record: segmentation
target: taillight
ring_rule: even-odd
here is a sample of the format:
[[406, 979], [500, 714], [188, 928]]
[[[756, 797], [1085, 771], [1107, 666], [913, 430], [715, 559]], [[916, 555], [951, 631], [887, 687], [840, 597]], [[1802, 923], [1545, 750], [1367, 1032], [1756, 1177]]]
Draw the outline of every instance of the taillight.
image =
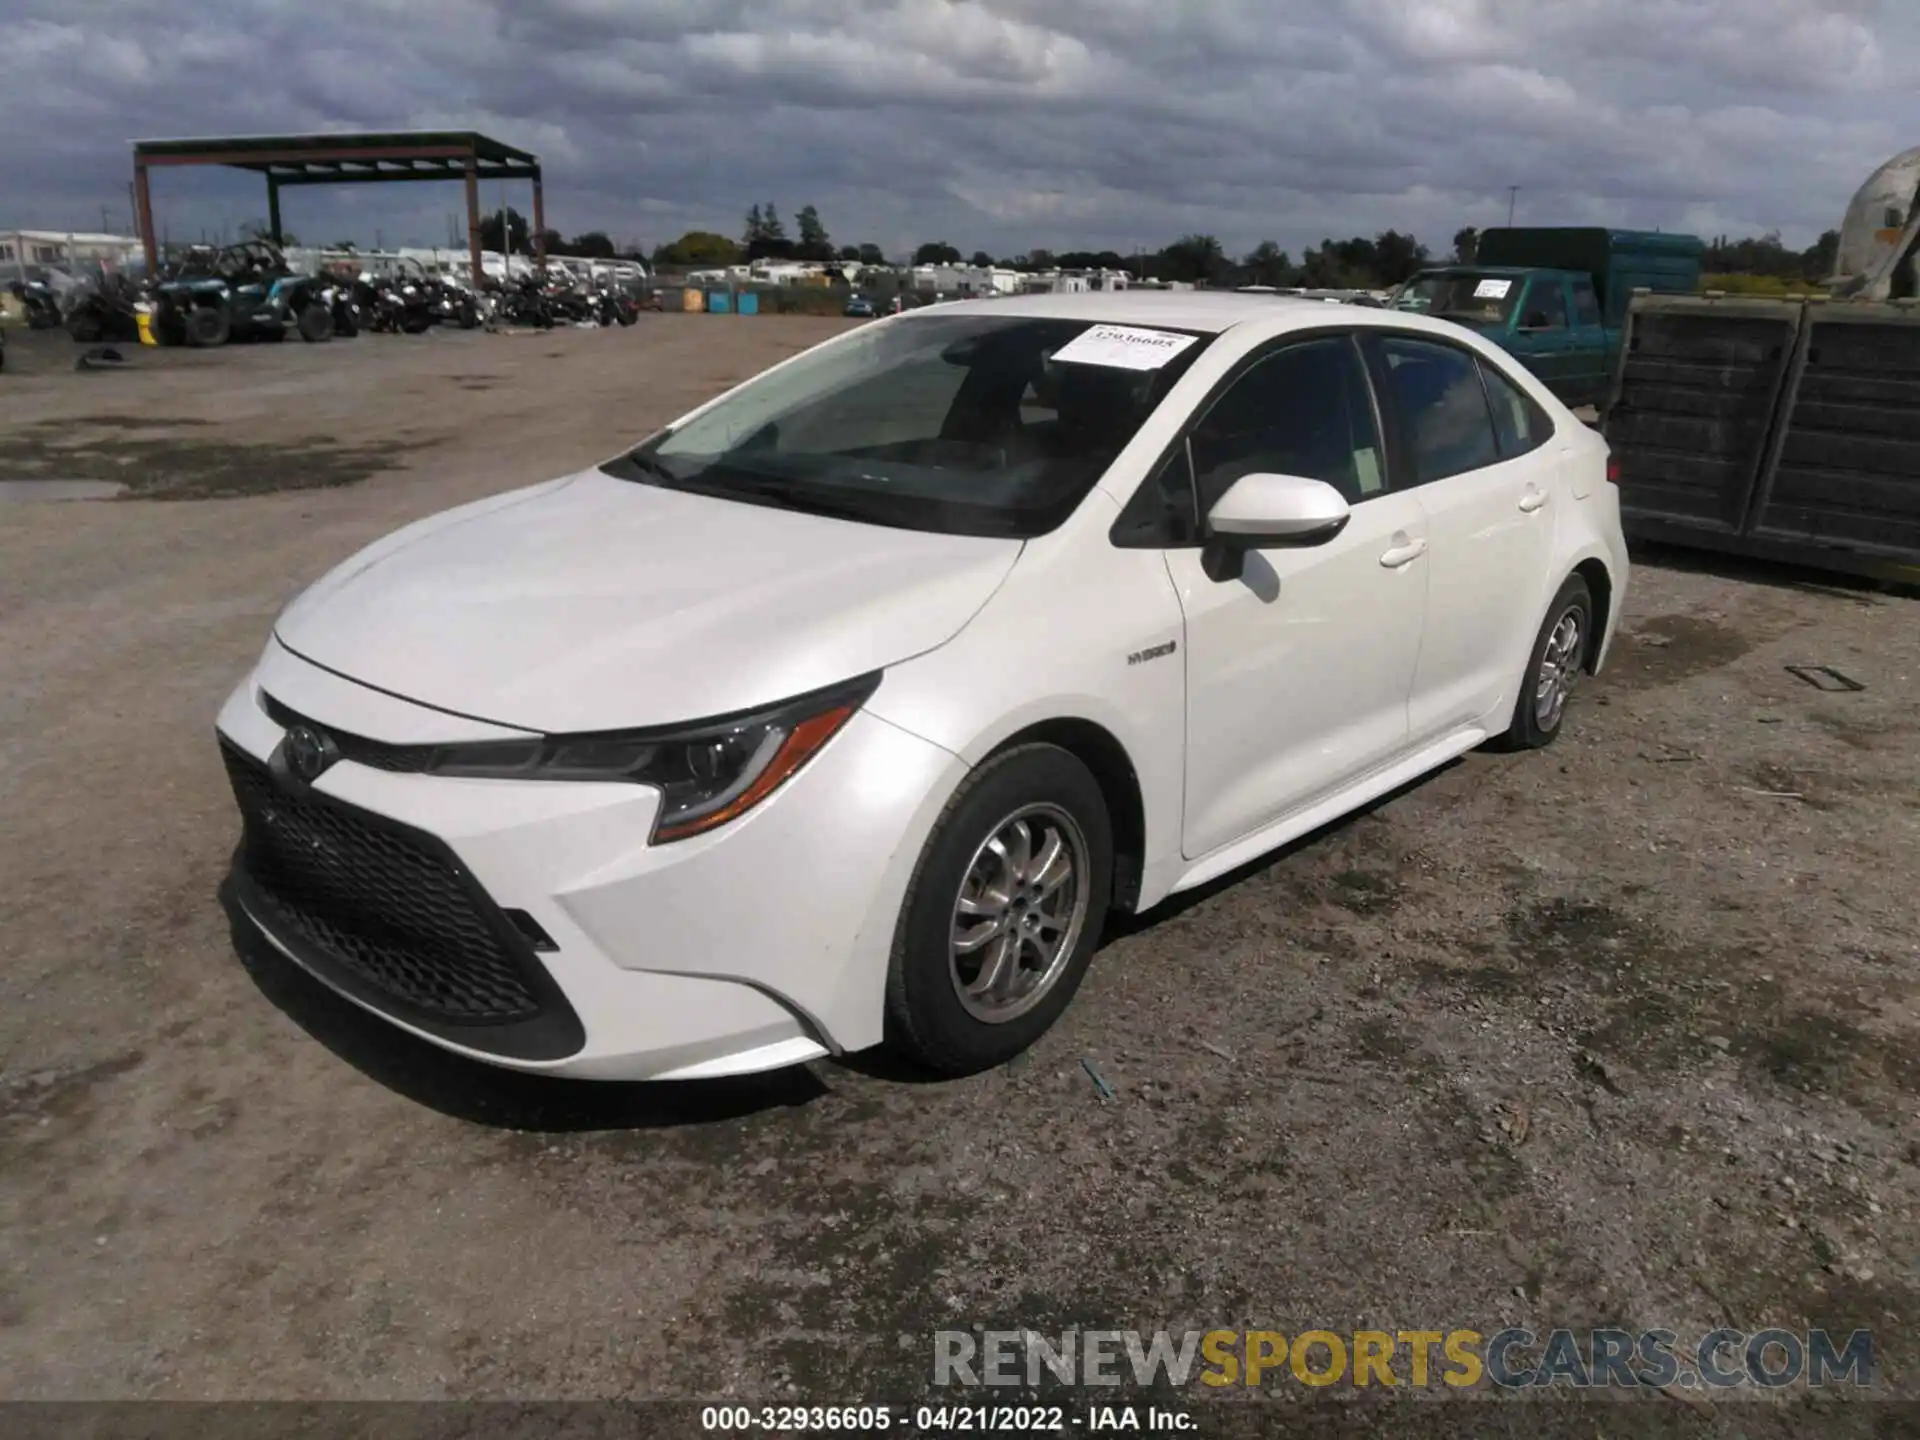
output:
[[1605, 475], [1608, 482], [1617, 486], [1620, 482], [1620, 462], [1617, 456], [1609, 455], [1607, 462]]

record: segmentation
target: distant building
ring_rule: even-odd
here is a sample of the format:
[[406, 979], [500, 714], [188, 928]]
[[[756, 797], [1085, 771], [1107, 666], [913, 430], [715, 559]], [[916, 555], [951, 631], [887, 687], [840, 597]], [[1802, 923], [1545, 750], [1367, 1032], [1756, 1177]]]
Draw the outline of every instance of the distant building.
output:
[[71, 270], [103, 265], [113, 269], [126, 268], [141, 255], [141, 242], [136, 238], [96, 232], [63, 232], [32, 230], [0, 231], [0, 274], [16, 276], [24, 270], [36, 267]]

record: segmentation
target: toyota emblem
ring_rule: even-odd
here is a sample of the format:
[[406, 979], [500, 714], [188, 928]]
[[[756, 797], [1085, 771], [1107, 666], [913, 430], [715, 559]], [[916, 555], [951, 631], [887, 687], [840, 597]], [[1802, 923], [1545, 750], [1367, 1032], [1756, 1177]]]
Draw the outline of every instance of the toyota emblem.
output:
[[286, 762], [290, 771], [301, 780], [310, 783], [326, 770], [337, 756], [337, 752], [330, 739], [308, 725], [296, 725], [288, 730], [283, 743]]

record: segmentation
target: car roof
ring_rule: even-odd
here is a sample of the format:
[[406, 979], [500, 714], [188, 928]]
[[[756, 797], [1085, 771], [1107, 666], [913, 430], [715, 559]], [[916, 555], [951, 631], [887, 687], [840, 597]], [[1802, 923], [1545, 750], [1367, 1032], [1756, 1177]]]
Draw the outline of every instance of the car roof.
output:
[[1248, 323], [1275, 332], [1344, 323], [1452, 336], [1459, 333], [1458, 327], [1410, 312], [1299, 296], [1227, 292], [1128, 290], [1011, 296], [949, 302], [895, 316], [895, 322], [967, 313], [1074, 320], [1105, 324], [1166, 327], [1214, 335]]
[[1330, 306], [1324, 301], [1268, 294], [1244, 294], [1222, 291], [1177, 291], [1123, 290], [1058, 294], [1031, 294], [949, 302], [936, 308], [939, 314], [965, 311], [1044, 318], [1072, 319], [1123, 325], [1163, 326], [1206, 333], [1218, 333], [1244, 321], [1271, 319], [1288, 307], [1298, 307], [1303, 314], [1323, 316]]

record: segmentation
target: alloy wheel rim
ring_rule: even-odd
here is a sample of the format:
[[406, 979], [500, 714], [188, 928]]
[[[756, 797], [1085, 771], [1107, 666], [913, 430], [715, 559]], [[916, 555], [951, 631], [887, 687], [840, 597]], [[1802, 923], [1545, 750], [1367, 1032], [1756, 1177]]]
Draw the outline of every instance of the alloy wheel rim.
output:
[[1543, 653], [1535, 700], [1536, 721], [1542, 730], [1550, 731], [1558, 725], [1578, 676], [1581, 656], [1582, 624], [1580, 610], [1576, 607], [1567, 610], [1554, 625]]
[[949, 972], [957, 996], [966, 1013], [985, 1024], [1004, 1024], [1029, 1012], [1056, 986], [1078, 944], [1088, 911], [1087, 852], [1084, 835], [1073, 817], [1055, 805], [1040, 804], [1023, 807], [996, 824], [975, 851], [962, 880], [950, 923]]

